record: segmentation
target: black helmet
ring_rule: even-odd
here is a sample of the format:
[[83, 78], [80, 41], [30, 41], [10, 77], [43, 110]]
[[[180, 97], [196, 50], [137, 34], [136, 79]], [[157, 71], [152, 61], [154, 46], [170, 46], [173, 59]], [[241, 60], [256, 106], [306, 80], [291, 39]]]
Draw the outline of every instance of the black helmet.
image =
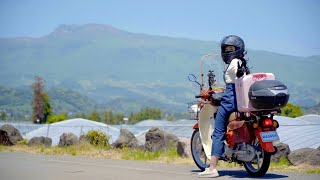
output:
[[[245, 46], [244, 41], [239, 37], [234, 35], [230, 35], [225, 37], [224, 37], [221, 43], [221, 53], [223, 61], [227, 64], [231, 64], [229, 63], [235, 58], [239, 58], [244, 56], [246, 52], [245, 50]], [[232, 52], [225, 52], [225, 47], [228, 46], [235, 46], [236, 48], [236, 50]]]

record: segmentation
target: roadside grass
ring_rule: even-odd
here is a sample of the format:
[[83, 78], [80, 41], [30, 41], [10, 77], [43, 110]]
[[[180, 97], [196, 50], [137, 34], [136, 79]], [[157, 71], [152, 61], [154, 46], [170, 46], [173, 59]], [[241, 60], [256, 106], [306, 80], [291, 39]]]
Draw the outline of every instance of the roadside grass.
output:
[[309, 174], [320, 174], [320, 167], [316, 168], [312, 168], [307, 170], [306, 173]]
[[[76, 156], [95, 157], [100, 158], [119, 159], [130, 160], [149, 161], [163, 163], [188, 164], [194, 164], [192, 157], [184, 158], [180, 157], [174, 147], [170, 146], [169, 150], [163, 151], [152, 152], [140, 149], [132, 149], [124, 147], [120, 149], [113, 148], [109, 146], [95, 146], [87, 142], [83, 142], [77, 145], [72, 146], [64, 147], [55, 146], [47, 148], [43, 146], [34, 146], [30, 147], [26, 145], [26, 141], [22, 141], [13, 146], [4, 146], [0, 145], [0, 151], [9, 152], [20, 152], [37, 154], [56, 155], [65, 155]], [[320, 174], [320, 166], [301, 165], [297, 166], [292, 165], [286, 158], [282, 158], [278, 163], [272, 162], [269, 168], [270, 171], [293, 172], [305, 173], [310, 174]], [[219, 162], [218, 167], [236, 168], [238, 169], [244, 167], [234, 163]]]
[[284, 157], [283, 157], [277, 162], [271, 162], [269, 169], [269, 170], [274, 171], [291, 172], [297, 172], [311, 174], [320, 174], [320, 166], [313, 166], [304, 164], [297, 166], [292, 165], [288, 159]]
[[190, 158], [183, 158], [179, 156], [176, 149], [170, 141], [170, 146], [168, 150], [162, 150], [154, 152], [146, 151], [148, 150], [136, 149], [131, 149], [124, 147], [121, 149], [117, 149], [118, 153], [121, 154], [121, 159], [130, 160], [150, 161], [158, 162], [182, 164], [193, 164], [193, 160]]
[[271, 170], [278, 171], [276, 170], [281, 171], [282, 171], [286, 170], [292, 166], [294, 167], [289, 161], [287, 158], [283, 157], [281, 158], [280, 158], [278, 162], [271, 162], [270, 165], [269, 169]]

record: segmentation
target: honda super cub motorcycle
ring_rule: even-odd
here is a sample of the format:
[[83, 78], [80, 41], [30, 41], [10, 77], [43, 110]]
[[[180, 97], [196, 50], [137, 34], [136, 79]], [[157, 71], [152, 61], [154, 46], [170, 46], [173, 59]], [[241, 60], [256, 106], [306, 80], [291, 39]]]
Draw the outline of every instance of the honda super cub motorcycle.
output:
[[[287, 104], [289, 96], [287, 91], [287, 87], [280, 82], [275, 80], [273, 73], [257, 73], [246, 75], [237, 79], [235, 83], [236, 89], [237, 103], [238, 111], [230, 114], [225, 141], [225, 155], [221, 159], [228, 162], [235, 162], [239, 164], [243, 164], [247, 172], [253, 176], [263, 176], [269, 168], [271, 155], [276, 154], [276, 149], [272, 143], [279, 140], [276, 130], [280, 124], [273, 118], [275, 114], [280, 113], [280, 109]], [[214, 120], [221, 101], [221, 95], [223, 91], [223, 87], [217, 87], [214, 71], [209, 70], [207, 76], [208, 85], [203, 79], [203, 64], [208, 57], [217, 56], [221, 56], [210, 54], [203, 57], [200, 64], [200, 82], [198, 82], [195, 75], [191, 74], [188, 77], [190, 81], [197, 83], [200, 87], [200, 93], [194, 97], [200, 99], [194, 103], [189, 105], [189, 112], [192, 112], [198, 121], [194, 126], [194, 131], [191, 140], [191, 150], [194, 161], [199, 168], [203, 170], [208, 166], [211, 156], [212, 141], [211, 136], [214, 129]]]

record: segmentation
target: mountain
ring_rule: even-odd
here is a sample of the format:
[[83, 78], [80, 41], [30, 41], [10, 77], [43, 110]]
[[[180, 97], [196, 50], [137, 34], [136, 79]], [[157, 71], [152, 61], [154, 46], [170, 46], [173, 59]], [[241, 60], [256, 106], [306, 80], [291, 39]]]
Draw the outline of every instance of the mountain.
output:
[[[45, 79], [48, 88], [67, 88], [80, 93], [100, 103], [122, 111], [131, 112], [145, 106], [159, 107], [172, 111], [186, 111], [186, 103], [195, 100], [194, 95], [198, 93], [198, 88], [187, 80], [187, 74], [193, 73], [198, 76], [200, 59], [205, 53], [219, 53], [219, 43], [215, 42], [158, 36], [126, 32], [108, 25], [88, 24], [86, 25], [61, 25], [53, 32], [46, 36], [38, 38], [0, 38], [0, 85], [8, 87], [31, 86], [35, 75], [39, 75]], [[249, 64], [252, 72], [273, 72], [277, 78], [288, 86], [291, 94], [290, 101], [303, 106], [316, 105], [320, 100], [320, 89], [318, 68], [320, 64], [320, 56], [298, 57], [263, 51], [257, 51], [248, 49]]]

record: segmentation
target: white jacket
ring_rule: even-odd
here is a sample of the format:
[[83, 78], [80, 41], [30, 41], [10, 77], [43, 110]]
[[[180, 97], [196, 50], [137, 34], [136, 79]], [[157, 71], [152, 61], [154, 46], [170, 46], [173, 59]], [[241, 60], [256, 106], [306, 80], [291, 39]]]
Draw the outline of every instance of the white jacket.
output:
[[227, 69], [224, 75], [225, 81], [227, 84], [230, 83], [235, 83], [236, 75], [238, 68], [238, 61], [239, 63], [240, 67], [242, 63], [243, 62], [239, 59], [236, 58], [232, 60], [227, 68]]

